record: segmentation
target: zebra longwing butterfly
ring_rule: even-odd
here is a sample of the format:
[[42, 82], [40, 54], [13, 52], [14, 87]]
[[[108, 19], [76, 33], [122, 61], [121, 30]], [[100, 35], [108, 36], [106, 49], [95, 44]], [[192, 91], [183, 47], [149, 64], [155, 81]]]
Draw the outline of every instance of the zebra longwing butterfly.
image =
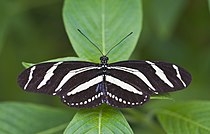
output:
[[105, 103], [114, 107], [123, 108], [127, 108], [141, 105], [148, 101], [152, 95], [176, 91], [185, 88], [190, 84], [191, 80], [191, 75], [186, 71], [182, 68], [174, 64], [164, 62], [154, 61], [136, 61], [132, 60], [124, 61], [108, 64], [108, 59], [107, 54], [125, 39], [133, 33], [131, 33], [124, 38], [117, 44], [105, 55], [103, 55], [99, 48], [79, 30], [78, 31], [85, 37], [100, 51], [103, 56], [100, 57], [100, 64], [89, 62], [76, 61], [54, 62], [43, 63], [32, 66], [21, 73], [18, 78], [18, 85], [26, 91], [41, 93], [57, 96], [60, 96], [62, 102], [71, 107], [82, 108], [89, 108], [98, 106]]

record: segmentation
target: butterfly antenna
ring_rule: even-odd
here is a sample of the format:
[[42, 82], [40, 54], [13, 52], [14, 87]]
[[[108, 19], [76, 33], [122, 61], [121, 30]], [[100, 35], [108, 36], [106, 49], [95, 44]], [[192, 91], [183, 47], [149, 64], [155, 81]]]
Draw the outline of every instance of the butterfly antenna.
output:
[[103, 55], [102, 51], [100, 50], [98, 46], [89, 39], [80, 29], [77, 29], [87, 40], [97, 48], [102, 55]]
[[109, 50], [105, 56], [106, 56], [116, 47], [127, 38], [134, 32], [132, 32], [130, 33], [126, 36], [120, 41]]

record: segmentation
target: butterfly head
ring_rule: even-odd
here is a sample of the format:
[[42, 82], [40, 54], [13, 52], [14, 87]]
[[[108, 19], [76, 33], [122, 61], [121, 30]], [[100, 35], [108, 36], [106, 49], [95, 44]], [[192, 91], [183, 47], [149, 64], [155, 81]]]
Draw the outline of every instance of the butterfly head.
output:
[[102, 56], [100, 57], [101, 63], [102, 64], [107, 64], [109, 59], [107, 56]]

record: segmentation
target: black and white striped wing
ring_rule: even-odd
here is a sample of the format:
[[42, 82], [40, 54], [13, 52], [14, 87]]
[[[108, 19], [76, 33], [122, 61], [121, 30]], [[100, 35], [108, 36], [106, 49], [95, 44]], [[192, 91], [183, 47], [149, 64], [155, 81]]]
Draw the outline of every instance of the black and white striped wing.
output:
[[107, 95], [108, 105], [110, 105], [114, 107], [121, 108], [128, 108], [141, 105], [149, 100], [149, 95], [145, 93], [131, 85], [127, 83], [120, 80], [113, 76], [108, 76], [107, 88]]
[[103, 80], [103, 76], [101, 75], [99, 75], [88, 81], [84, 83], [83, 83], [72, 90], [61, 96], [62, 102], [63, 102], [69, 106], [71, 107], [82, 108], [91, 108], [96, 107], [102, 104], [103, 92], [104, 88], [103, 86], [104, 84]]
[[122, 107], [130, 107], [143, 104], [144, 102], [148, 101], [150, 96], [154, 94], [165, 93], [179, 90], [184, 88], [188, 86], [191, 81], [191, 75], [186, 71], [182, 68], [174, 64], [162, 62], [140, 61], [126, 61], [120, 62], [110, 64], [107, 71], [107, 75], [106, 80], [108, 77], [108, 89], [107, 87], [108, 92], [110, 105]]
[[[83, 101], [85, 105], [86, 104], [85, 100], [89, 101], [88, 99], [92, 98], [96, 93], [98, 95], [96, 91], [96, 85], [102, 81], [101, 77], [98, 77], [99, 73], [100, 75], [100, 70], [98, 69], [98, 65], [93, 63], [87, 62], [79, 62], [73, 61], [71, 62], [54, 62], [38, 64], [31, 67], [25, 70], [19, 75], [18, 79], [18, 83], [22, 89], [26, 90], [25, 91], [41, 93], [60, 96], [62, 100], [65, 104], [70, 105], [74, 107], [79, 107], [76, 105], [79, 105]], [[95, 101], [91, 101], [92, 105], [97, 105], [98, 103], [96, 99]], [[74, 104], [75, 102], [75, 106], [70, 104]]]

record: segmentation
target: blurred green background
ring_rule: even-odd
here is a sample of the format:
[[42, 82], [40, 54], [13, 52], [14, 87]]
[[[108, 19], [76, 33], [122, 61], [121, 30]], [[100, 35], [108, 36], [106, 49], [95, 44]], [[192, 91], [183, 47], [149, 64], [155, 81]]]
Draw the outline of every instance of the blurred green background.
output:
[[[177, 0], [176, 2], [172, 0], [164, 0], [160, 1], [154, 0], [143, 0], [144, 16], [143, 30], [136, 48], [131, 58], [131, 59], [148, 60], [161, 60], [175, 63], [187, 69], [192, 74], [193, 78], [192, 84], [185, 90], [171, 94], [176, 101], [183, 100], [210, 100], [210, 27], [210, 13], [208, 7], [208, 1], [204, 0], [200, 1], [196, 0]], [[76, 56], [76, 55], [72, 48], [64, 28], [62, 17], [62, 11], [63, 1], [59, 0], [39, 0], [35, 1], [21, 0], [0, 0], [0, 83], [0, 101], [15, 101], [30, 102], [55, 106], [66, 108], [59, 100], [59, 98], [40, 94], [26, 93], [19, 88], [16, 81], [18, 74], [24, 69], [21, 63], [22, 61], [35, 63], [59, 57]], [[152, 105], [158, 105], [164, 101], [157, 101]]]

